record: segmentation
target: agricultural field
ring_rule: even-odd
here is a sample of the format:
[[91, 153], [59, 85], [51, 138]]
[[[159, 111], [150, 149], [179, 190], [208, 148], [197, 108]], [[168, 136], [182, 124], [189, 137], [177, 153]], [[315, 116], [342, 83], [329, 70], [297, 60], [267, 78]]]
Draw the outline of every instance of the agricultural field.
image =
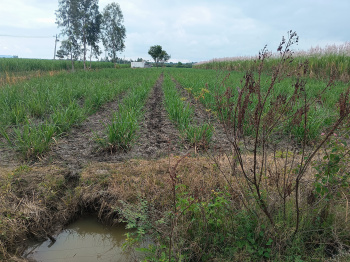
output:
[[[14, 58], [9, 59], [5, 58], [0, 58], [0, 72], [6, 72], [10, 73], [18, 72], [43, 71], [55, 71], [70, 70], [72, 67], [70, 60], [57, 60], [51, 61], [53, 60], [36, 59]], [[91, 63], [87, 61], [87, 65], [92, 69], [113, 68], [114, 64], [110, 62], [100, 62], [92, 61]], [[74, 65], [76, 69], [83, 69], [83, 61], [74, 61]]]
[[[58, 73], [62, 71], [72, 70], [72, 64], [70, 60], [54, 60], [34, 59], [12, 58], [11, 59], [5, 58], [0, 58], [0, 86], [7, 84], [14, 84], [21, 81], [28, 80], [34, 77], [38, 77], [48, 75], [53, 75]], [[93, 61], [91, 62], [87, 62], [87, 66], [91, 69], [94, 70], [106, 68], [113, 68], [116, 66], [110, 62], [99, 62]], [[74, 67], [76, 70], [80, 70], [84, 68], [83, 61], [74, 61]], [[120, 64], [115, 67], [122, 68], [127, 68], [131, 66], [127, 64]]]
[[343, 74], [333, 77], [310, 77], [307, 70], [287, 74], [291, 63], [287, 60], [264, 71], [264, 60], [254, 70], [250, 68], [246, 70], [168, 68], [126, 69], [107, 68], [89, 71], [66, 72], [50, 68], [55, 74], [37, 75], [21, 81], [4, 83], [0, 88], [0, 259], [19, 261], [29, 239], [42, 239], [56, 235], [58, 227], [63, 227], [84, 213], [97, 213], [100, 220], [110, 223], [126, 222], [130, 228], [137, 229], [124, 246], [132, 248], [147, 238], [152, 238], [152, 246], [146, 248], [144, 261], [326, 261], [348, 261], [350, 246], [349, 197], [349, 125], [350, 121], [349, 84]]

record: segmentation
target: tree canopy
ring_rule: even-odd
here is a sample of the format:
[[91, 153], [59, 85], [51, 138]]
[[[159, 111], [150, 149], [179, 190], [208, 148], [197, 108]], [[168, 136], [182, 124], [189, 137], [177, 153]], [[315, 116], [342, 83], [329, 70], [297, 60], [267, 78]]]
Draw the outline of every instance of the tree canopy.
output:
[[67, 40], [65, 40], [61, 42], [60, 49], [57, 51], [56, 56], [61, 59], [64, 59], [66, 57], [68, 58], [71, 54], [71, 48], [72, 50], [70, 42]]
[[78, 15], [78, 4], [79, 6], [78, 0], [59, 0], [58, 5], [59, 3], [59, 8], [56, 12], [56, 23], [61, 29], [61, 35], [62, 35], [68, 38], [65, 41], [61, 42], [61, 47], [59, 51], [61, 55], [65, 55], [70, 56], [72, 63], [72, 70], [74, 70], [74, 62], [80, 54], [80, 48], [78, 42], [77, 27], [76, 18]]
[[57, 53], [58, 58], [69, 57], [72, 61], [72, 70], [74, 70], [74, 61], [83, 56], [84, 66], [86, 70], [86, 57], [89, 45], [91, 54], [90, 59], [92, 55], [97, 57], [102, 53], [98, 44], [101, 39], [108, 54], [115, 63], [117, 56], [117, 52], [123, 51], [125, 47], [124, 42], [126, 29], [123, 24], [123, 16], [119, 4], [113, 3], [107, 5], [102, 14], [99, 11], [98, 0], [58, 0], [59, 7], [56, 13], [56, 22], [61, 31], [60, 35], [66, 37]]
[[123, 24], [124, 18], [121, 10], [119, 4], [115, 3], [111, 3], [106, 6], [103, 11], [102, 34], [102, 39], [104, 47], [108, 54], [108, 57], [115, 63], [117, 59], [117, 53], [123, 51], [125, 47], [124, 43], [126, 36], [126, 30]]
[[162, 46], [158, 45], [153, 45], [155, 46], [151, 46], [148, 52], [149, 56], [150, 54], [152, 58], [153, 58], [155, 62], [157, 67], [158, 67], [159, 62], [165, 62], [169, 60], [171, 56], [164, 50], [163, 51]]

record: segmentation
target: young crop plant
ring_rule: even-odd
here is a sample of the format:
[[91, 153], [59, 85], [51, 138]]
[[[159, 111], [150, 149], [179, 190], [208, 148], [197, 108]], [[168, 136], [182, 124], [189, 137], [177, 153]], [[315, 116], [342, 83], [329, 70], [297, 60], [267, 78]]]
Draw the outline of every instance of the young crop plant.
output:
[[86, 113], [84, 109], [80, 108], [77, 102], [76, 101], [72, 101], [67, 107], [63, 107], [52, 114], [51, 114], [50, 118], [50, 122], [54, 124], [57, 130], [57, 133], [60, 134], [67, 132], [73, 126], [79, 125], [80, 123], [86, 119]]
[[105, 140], [101, 139], [99, 140], [102, 147], [107, 148], [112, 152], [121, 149], [125, 151], [131, 147], [133, 142], [137, 139], [137, 132], [139, 128], [138, 120], [139, 116], [133, 108], [129, 108], [123, 105], [118, 112], [114, 113], [110, 124], [106, 128], [107, 133], [107, 137]]
[[175, 123], [183, 137], [188, 143], [196, 148], [198, 147], [207, 148], [209, 145], [212, 137], [213, 131], [213, 127], [209, 124], [205, 123], [200, 125], [195, 124], [193, 118], [194, 113], [192, 108], [189, 103], [184, 100], [177, 91], [175, 84], [168, 75], [166, 75], [163, 84], [163, 88], [165, 99], [164, 103], [170, 119]]
[[118, 150], [122, 150], [126, 151], [132, 147], [133, 143], [137, 140], [140, 120], [144, 114], [143, 110], [142, 110], [157, 76], [157, 72], [153, 72], [149, 77], [141, 78], [142, 82], [136, 84], [123, 100], [116, 113], [114, 113], [110, 123], [106, 127], [105, 136], [103, 137], [96, 135], [95, 139], [101, 148], [114, 152]]
[[1, 134], [5, 137], [8, 143], [13, 147], [25, 158], [30, 158], [34, 156], [40, 156], [49, 149], [52, 142], [52, 140], [56, 133], [56, 127], [53, 123], [46, 122], [38, 126], [34, 124], [28, 120], [21, 128], [14, 128], [10, 136], [2, 129], [0, 134]]
[[35, 158], [40, 156], [46, 151], [50, 149], [51, 144], [74, 126], [78, 125], [85, 120], [87, 116], [93, 114], [104, 104], [116, 98], [130, 88], [130, 85], [137, 85], [144, 81], [144, 75], [147, 73], [137, 74], [132, 70], [123, 70], [105, 69], [100, 71], [84, 72], [77, 72], [74, 74], [70, 74], [63, 72], [54, 76], [32, 79], [25, 83], [21, 83], [11, 86], [5, 86], [0, 89], [0, 120], [1, 128], [0, 136], [4, 137], [8, 145], [18, 151], [25, 158]]
[[194, 145], [197, 150], [197, 147], [208, 148], [212, 137], [213, 135], [213, 128], [210, 124], [206, 123], [205, 123], [201, 125], [190, 125], [182, 132], [185, 132], [186, 137], [190, 145]]

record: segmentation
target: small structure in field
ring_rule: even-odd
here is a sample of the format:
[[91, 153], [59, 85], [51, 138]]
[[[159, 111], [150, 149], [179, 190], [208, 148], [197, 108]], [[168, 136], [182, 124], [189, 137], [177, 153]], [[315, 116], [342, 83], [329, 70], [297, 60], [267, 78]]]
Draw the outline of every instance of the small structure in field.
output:
[[131, 62], [131, 68], [145, 68], [145, 61], [141, 61], [143, 62]]

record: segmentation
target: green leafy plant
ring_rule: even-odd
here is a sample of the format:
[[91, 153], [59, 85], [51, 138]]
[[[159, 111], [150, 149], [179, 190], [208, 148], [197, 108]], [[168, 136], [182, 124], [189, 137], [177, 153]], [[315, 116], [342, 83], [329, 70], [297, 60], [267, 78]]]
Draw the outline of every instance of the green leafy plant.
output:
[[319, 172], [315, 176], [315, 184], [314, 182], [315, 191], [318, 195], [327, 199], [331, 199], [335, 197], [339, 197], [341, 193], [341, 189], [345, 190], [349, 188], [350, 182], [350, 175], [348, 167], [349, 159], [349, 155], [350, 151], [347, 144], [346, 139], [339, 137], [334, 133], [327, 144], [327, 148], [325, 149], [325, 153], [321, 161], [315, 161], [313, 164], [314, 168]]

